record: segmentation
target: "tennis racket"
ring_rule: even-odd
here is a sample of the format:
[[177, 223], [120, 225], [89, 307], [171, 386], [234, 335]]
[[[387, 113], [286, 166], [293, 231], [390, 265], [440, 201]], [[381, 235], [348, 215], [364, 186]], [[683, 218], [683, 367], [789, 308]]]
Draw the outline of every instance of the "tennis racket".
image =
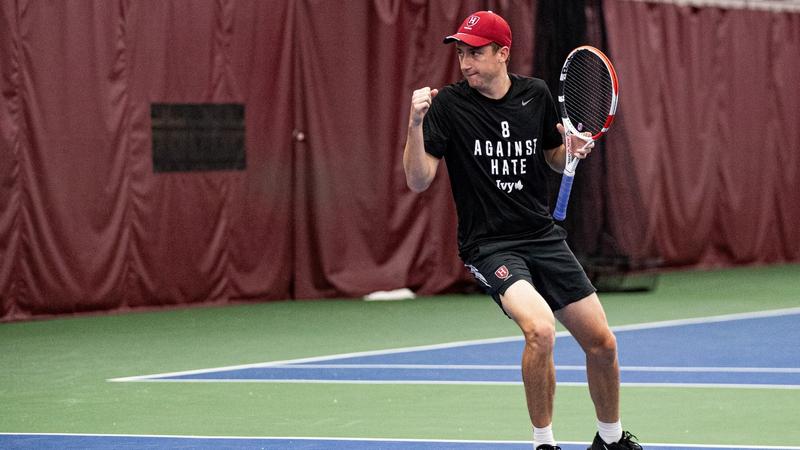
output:
[[[569, 135], [576, 135], [586, 142], [585, 146], [597, 140], [608, 131], [615, 116], [618, 100], [618, 82], [616, 72], [608, 57], [599, 50], [591, 46], [582, 46], [573, 50], [567, 57], [561, 70], [558, 100], [561, 117], [565, 132], [565, 143], [569, 142]], [[556, 220], [563, 221], [566, 215], [569, 198], [577, 166], [580, 159], [566, 151], [566, 163], [553, 216]]]

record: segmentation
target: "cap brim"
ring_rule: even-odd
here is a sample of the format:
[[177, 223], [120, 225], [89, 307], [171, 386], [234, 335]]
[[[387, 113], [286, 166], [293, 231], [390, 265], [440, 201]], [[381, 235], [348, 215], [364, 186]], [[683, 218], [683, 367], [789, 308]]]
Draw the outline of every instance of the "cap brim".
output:
[[452, 35], [451, 35], [444, 38], [443, 43], [462, 42], [472, 47], [482, 47], [491, 44], [492, 40], [468, 34], [462, 33], [457, 33]]

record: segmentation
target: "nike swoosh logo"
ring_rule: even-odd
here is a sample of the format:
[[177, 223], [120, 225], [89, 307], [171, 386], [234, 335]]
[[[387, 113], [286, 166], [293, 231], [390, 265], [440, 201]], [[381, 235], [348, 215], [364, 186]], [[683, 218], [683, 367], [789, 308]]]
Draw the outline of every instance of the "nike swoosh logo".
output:
[[526, 106], [527, 104], [533, 100], [533, 98], [531, 98], [527, 100], [523, 100], [522, 102], [522, 106]]

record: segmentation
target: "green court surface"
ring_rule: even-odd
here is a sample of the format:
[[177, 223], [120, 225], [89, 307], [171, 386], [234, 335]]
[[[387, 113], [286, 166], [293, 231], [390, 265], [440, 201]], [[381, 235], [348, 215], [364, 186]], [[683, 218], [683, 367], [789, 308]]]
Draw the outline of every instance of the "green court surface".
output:
[[[0, 433], [80, 433], [221, 436], [279, 436], [505, 440], [530, 440], [530, 429], [521, 385], [329, 384], [313, 383], [199, 383], [109, 382], [113, 378], [517, 335], [517, 330], [488, 297], [455, 295], [390, 302], [367, 302], [356, 300], [290, 301], [222, 307], [205, 307], [0, 324]], [[621, 391], [623, 424], [646, 442], [734, 445], [800, 446], [800, 389], [664, 387], [624, 386]], [[800, 265], [779, 266], [662, 274], [655, 291], [639, 293], [600, 293], [611, 324], [618, 325], [797, 307], [800, 303]], [[554, 427], [558, 440], [587, 442], [596, 431], [593, 411], [586, 386], [558, 386]]]

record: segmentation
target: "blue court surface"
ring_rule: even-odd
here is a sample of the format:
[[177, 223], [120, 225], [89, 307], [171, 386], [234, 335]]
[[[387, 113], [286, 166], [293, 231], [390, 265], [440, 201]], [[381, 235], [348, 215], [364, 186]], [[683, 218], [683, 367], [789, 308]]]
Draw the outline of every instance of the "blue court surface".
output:
[[[0, 448], [20, 450], [76, 449], [89, 450], [112, 449], [128, 450], [149, 450], [176, 449], [209, 450], [213, 449], [242, 450], [260, 449], [267, 450], [299, 449], [304, 450], [477, 450], [532, 450], [531, 442], [504, 441], [402, 440], [319, 438], [243, 438], [221, 437], [145, 436], [119, 435], [95, 435], [33, 434], [29, 435], [9, 434], [0, 434]], [[800, 447], [738, 446], [689, 445], [648, 443], [645, 448], [656, 448], [660, 450], [682, 450], [705, 449], [728, 450], [745, 449], [798, 450]], [[588, 443], [569, 442], [559, 444], [563, 450], [586, 450]]]
[[[621, 382], [625, 385], [651, 386], [767, 388], [800, 389], [800, 333], [797, 324], [800, 319], [800, 310], [783, 311], [635, 325], [615, 328], [620, 350]], [[209, 382], [262, 382], [436, 384], [521, 384], [519, 364], [522, 341], [517, 337], [512, 337], [324, 357], [124, 378], [112, 381]], [[562, 332], [557, 337], [555, 356], [557, 379], [560, 384], [582, 384], [586, 382], [583, 352], [571, 336]]]
[[[733, 389], [800, 389], [800, 308], [773, 311], [631, 325], [614, 328], [620, 347], [621, 382], [625, 385], [693, 388], [698, 387]], [[109, 380], [115, 382], [221, 383], [240, 382], [283, 383], [482, 384], [521, 384], [519, 365], [522, 342], [519, 337], [504, 338], [345, 354], [171, 373], [141, 375]], [[344, 438], [105, 435], [97, 434], [28, 434], [0, 433], [0, 448], [25, 450], [76, 449], [350, 449], [458, 450], [479, 449], [531, 449], [531, 442]], [[555, 356], [558, 384], [585, 384], [584, 356], [576, 343], [567, 333], [558, 333]], [[781, 449], [800, 450], [800, 446], [793, 447], [698, 445], [644, 442], [645, 448], [674, 449]], [[586, 449], [587, 442], [560, 443], [563, 450]]]

